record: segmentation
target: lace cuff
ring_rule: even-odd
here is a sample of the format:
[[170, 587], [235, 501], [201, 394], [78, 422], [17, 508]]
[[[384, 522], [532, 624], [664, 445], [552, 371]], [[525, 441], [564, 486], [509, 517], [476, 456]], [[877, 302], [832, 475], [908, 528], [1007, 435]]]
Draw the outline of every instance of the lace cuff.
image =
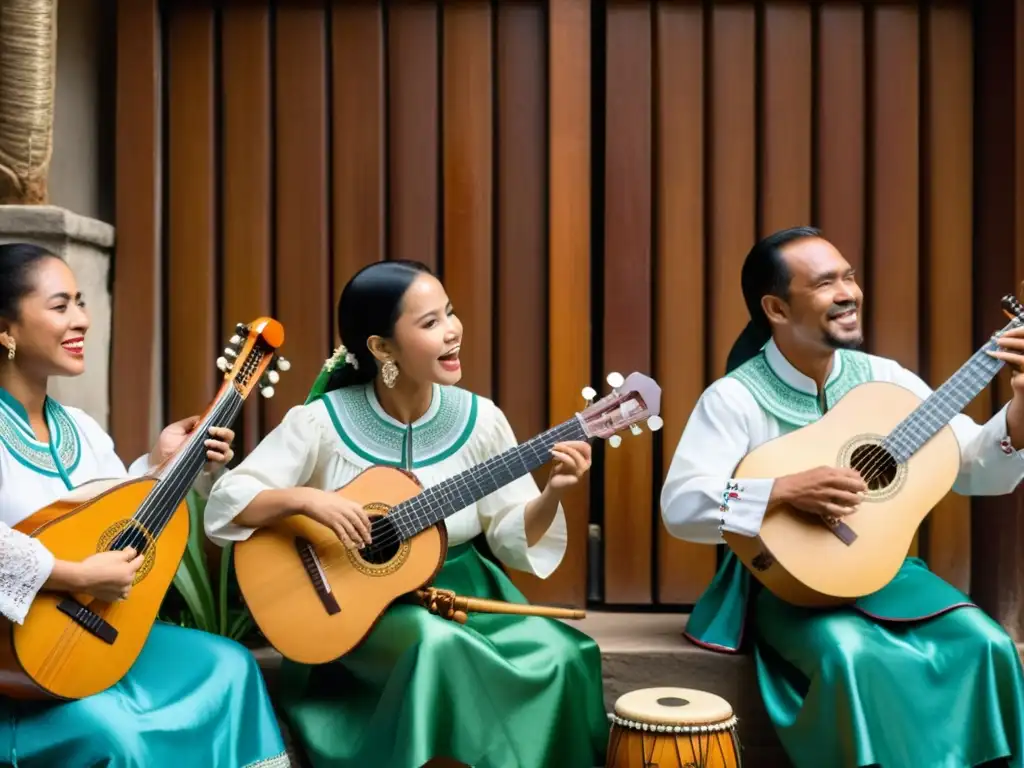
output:
[[55, 563], [54, 556], [37, 540], [0, 523], [0, 612], [13, 623], [22, 623], [36, 595], [49, 578]]

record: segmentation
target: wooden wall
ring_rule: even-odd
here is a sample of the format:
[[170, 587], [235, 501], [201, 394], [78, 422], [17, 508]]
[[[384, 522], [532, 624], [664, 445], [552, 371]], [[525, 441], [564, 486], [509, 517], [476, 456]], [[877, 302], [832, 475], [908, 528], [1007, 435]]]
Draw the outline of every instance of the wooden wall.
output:
[[[341, 286], [358, 267], [378, 258], [415, 258], [438, 268], [466, 328], [464, 384], [501, 404], [521, 439], [567, 417], [582, 405], [581, 387], [603, 388], [607, 372], [652, 371], [663, 388], [664, 432], [625, 440], [617, 451], [599, 449], [590, 487], [569, 498], [570, 546], [565, 563], [548, 582], [518, 578], [532, 600], [582, 605], [587, 597], [587, 524], [603, 529], [603, 600], [610, 604], [671, 605], [693, 603], [714, 573], [716, 549], [670, 540], [660, 523], [656, 499], [674, 447], [699, 392], [723, 371], [726, 352], [746, 319], [739, 288], [739, 266], [755, 239], [780, 227], [816, 223], [858, 268], [865, 288], [868, 350], [897, 359], [935, 384], [950, 374], [998, 324], [998, 296], [1013, 289], [1012, 276], [979, 292], [972, 265], [978, 176], [975, 166], [975, 69], [971, 11], [967, 3], [660, 2], [563, 0], [508, 2], [288, 2], [159, 3], [142, 0], [118, 5], [117, 256], [115, 271], [113, 434], [123, 456], [138, 455], [152, 436], [139, 425], [176, 419], [203, 408], [217, 383], [213, 362], [235, 322], [271, 312], [287, 326], [286, 354], [295, 364], [271, 402], [246, 406], [242, 443], [248, 448], [304, 396], [333, 343], [333, 307]], [[966, 589], [971, 575], [971, 523], [967, 501], [951, 497], [931, 516], [916, 546], [940, 574]], [[991, 414], [991, 396], [972, 405], [973, 416]]]

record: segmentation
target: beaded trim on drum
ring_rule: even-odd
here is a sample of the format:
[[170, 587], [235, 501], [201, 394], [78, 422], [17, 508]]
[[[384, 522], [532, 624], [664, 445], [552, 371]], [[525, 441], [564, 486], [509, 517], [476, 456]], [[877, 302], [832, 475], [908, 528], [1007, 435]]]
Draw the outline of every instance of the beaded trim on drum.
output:
[[739, 720], [734, 716], [723, 722], [709, 725], [670, 725], [646, 723], [621, 718], [613, 713], [608, 713], [608, 719], [615, 725], [635, 730], [664, 733], [707, 733], [723, 731], [732, 729]]

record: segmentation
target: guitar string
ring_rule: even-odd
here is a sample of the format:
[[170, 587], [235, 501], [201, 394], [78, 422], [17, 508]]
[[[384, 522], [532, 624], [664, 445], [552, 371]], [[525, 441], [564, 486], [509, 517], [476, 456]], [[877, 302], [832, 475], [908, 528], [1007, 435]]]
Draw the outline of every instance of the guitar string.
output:
[[[195, 463], [196, 458], [200, 459], [200, 468], [205, 458], [205, 435], [211, 425], [225, 418], [224, 423], [231, 423], [244, 401], [233, 387], [228, 387], [211, 410], [210, 416], [204, 422], [204, 438], [192, 441], [173, 468], [186, 464]], [[153, 522], [160, 521], [164, 527], [173, 516], [173, 512], [164, 520], [159, 520], [167, 510], [160, 510], [160, 504], [185, 490], [194, 481], [194, 477], [188, 480], [190, 472], [186, 472], [172, 480], [157, 480], [157, 486], [139, 507], [151, 506], [143, 511], [138, 519], [132, 518], [138, 526], [144, 526], [147, 531]], [[41, 679], [43, 675], [50, 676], [58, 674], [68, 659], [69, 652], [77, 642], [88, 630], [72, 619], [62, 632], [40, 664], [36, 676]], [[138, 553], [142, 553], [146, 539], [136, 526], [132, 526], [126, 546], [133, 546]], [[96, 601], [92, 601], [87, 608], [101, 618], [107, 621], [107, 611], [115, 605], [106, 602], [103, 609], [93, 609]], [[117, 541], [121, 534], [114, 536], [113, 543]], [[152, 537], [158, 538], [163, 528]]]
[[[283, 596], [300, 584], [309, 584], [309, 577], [305, 569], [296, 574], [294, 567], [287, 565], [279, 565], [268, 572], [266, 568], [261, 569], [266, 575], [268, 581], [273, 580], [277, 588], [263, 594], [269, 599]], [[326, 543], [314, 544], [314, 550], [320, 558], [320, 564], [325, 571], [334, 566], [348, 561], [350, 557], [359, 558], [372, 565], [359, 551], [351, 552], [336, 536], [332, 530], [327, 528], [331, 537]], [[385, 538], [371, 543], [371, 547], [382, 549], [393, 545], [418, 534], [421, 530], [407, 537], [391, 528]], [[506, 469], [513, 469], [507, 462], [508, 451], [447, 479], [451, 481], [458, 480], [462, 474], [469, 474], [490, 464], [504, 463]], [[543, 434], [553, 436], [558, 431], [574, 425], [572, 420]], [[406, 500], [403, 504], [415, 501], [438, 486], [431, 486], [418, 495]], [[393, 514], [373, 521], [384, 527]], [[448, 517], [473, 503], [472, 501], [444, 515]], [[421, 502], [421, 509], [429, 510], [429, 504], [435, 502]], [[291, 579], [282, 579], [278, 574], [294, 577]], [[530, 471], [528, 470], [513, 479], [523, 476]]]

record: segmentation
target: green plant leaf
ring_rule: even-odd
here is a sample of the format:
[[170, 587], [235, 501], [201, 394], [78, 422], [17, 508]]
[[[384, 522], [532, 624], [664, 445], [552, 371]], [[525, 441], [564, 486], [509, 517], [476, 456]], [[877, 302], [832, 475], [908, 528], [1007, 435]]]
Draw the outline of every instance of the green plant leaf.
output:
[[209, 576], [203, 544], [204, 531], [203, 522], [203, 510], [205, 503], [192, 490], [186, 498], [190, 519], [190, 529], [188, 542], [180, 565], [174, 578], [173, 583], [185, 601], [196, 627], [204, 631], [216, 633], [218, 623], [212, 587]]
[[233, 617], [229, 627], [228, 636], [229, 637], [240, 642], [250, 630], [253, 625], [253, 620], [251, 614], [243, 606]]

